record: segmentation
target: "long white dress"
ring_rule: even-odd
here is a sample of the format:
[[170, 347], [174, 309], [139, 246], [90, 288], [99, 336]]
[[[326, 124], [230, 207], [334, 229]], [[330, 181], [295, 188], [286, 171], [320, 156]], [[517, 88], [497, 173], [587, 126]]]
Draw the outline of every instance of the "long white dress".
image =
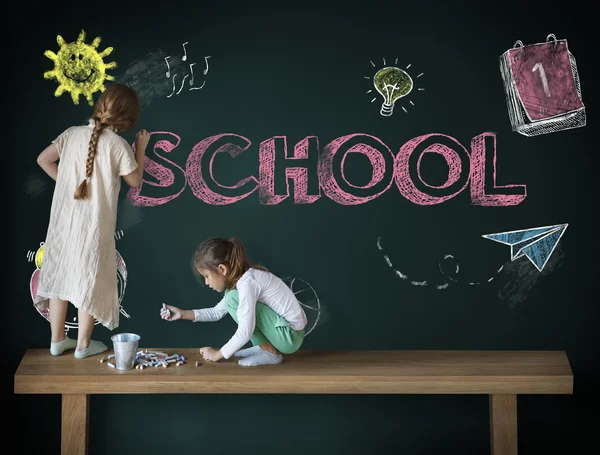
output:
[[85, 177], [86, 163], [93, 124], [91, 120], [88, 125], [69, 127], [52, 142], [57, 145], [59, 156], [58, 174], [52, 202], [48, 229], [44, 247], [44, 256], [40, 271], [34, 305], [40, 310], [48, 305], [48, 299], [54, 297], [69, 301], [76, 307], [85, 311], [110, 330], [119, 326], [119, 314], [115, 234], [118, 200], [121, 184], [121, 177], [134, 171], [138, 166], [131, 148], [126, 140], [111, 130], [105, 129], [99, 137], [92, 175], [88, 182], [88, 199], [74, 200], [75, 190]]

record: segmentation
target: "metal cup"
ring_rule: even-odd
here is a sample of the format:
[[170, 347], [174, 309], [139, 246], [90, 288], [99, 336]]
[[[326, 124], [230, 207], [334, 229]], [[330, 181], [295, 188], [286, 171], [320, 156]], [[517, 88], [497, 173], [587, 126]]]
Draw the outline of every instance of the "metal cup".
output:
[[120, 370], [132, 370], [134, 367], [140, 336], [132, 333], [123, 333], [121, 334], [117, 334], [111, 337], [113, 343], [115, 358], [116, 368]]

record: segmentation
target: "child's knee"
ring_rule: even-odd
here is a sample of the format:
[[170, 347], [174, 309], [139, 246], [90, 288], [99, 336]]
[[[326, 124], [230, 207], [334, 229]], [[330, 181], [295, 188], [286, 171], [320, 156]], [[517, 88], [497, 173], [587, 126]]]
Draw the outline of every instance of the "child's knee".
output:
[[304, 334], [300, 335], [302, 336], [295, 337], [291, 339], [283, 341], [278, 343], [279, 346], [275, 346], [277, 350], [283, 354], [287, 355], [292, 354], [299, 350], [303, 342], [304, 338]]

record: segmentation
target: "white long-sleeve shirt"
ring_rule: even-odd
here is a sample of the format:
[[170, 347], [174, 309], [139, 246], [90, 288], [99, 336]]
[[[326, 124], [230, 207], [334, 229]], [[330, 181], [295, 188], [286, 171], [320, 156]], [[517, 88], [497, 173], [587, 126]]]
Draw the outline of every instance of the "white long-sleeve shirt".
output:
[[[239, 303], [237, 312], [238, 328], [233, 336], [221, 349], [221, 353], [226, 360], [249, 341], [255, 328], [256, 321], [255, 314], [257, 301], [262, 302], [285, 320], [292, 329], [301, 330], [306, 326], [307, 320], [305, 312], [291, 289], [279, 278], [271, 273], [250, 267], [235, 284], [239, 295]], [[227, 313], [224, 297], [218, 304], [211, 308], [194, 309], [195, 322], [202, 322], [217, 321], [223, 318]]]

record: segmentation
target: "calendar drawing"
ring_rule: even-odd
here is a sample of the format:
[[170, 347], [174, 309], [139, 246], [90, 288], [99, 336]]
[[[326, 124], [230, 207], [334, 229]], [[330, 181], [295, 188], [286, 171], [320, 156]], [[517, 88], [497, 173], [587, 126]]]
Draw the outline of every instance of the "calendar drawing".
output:
[[551, 33], [544, 43], [525, 45], [518, 40], [513, 47], [500, 56], [500, 67], [512, 130], [527, 136], [535, 136], [585, 126], [586, 122], [585, 108], [582, 101], [580, 82], [575, 59], [568, 48], [566, 39], [557, 40]]

